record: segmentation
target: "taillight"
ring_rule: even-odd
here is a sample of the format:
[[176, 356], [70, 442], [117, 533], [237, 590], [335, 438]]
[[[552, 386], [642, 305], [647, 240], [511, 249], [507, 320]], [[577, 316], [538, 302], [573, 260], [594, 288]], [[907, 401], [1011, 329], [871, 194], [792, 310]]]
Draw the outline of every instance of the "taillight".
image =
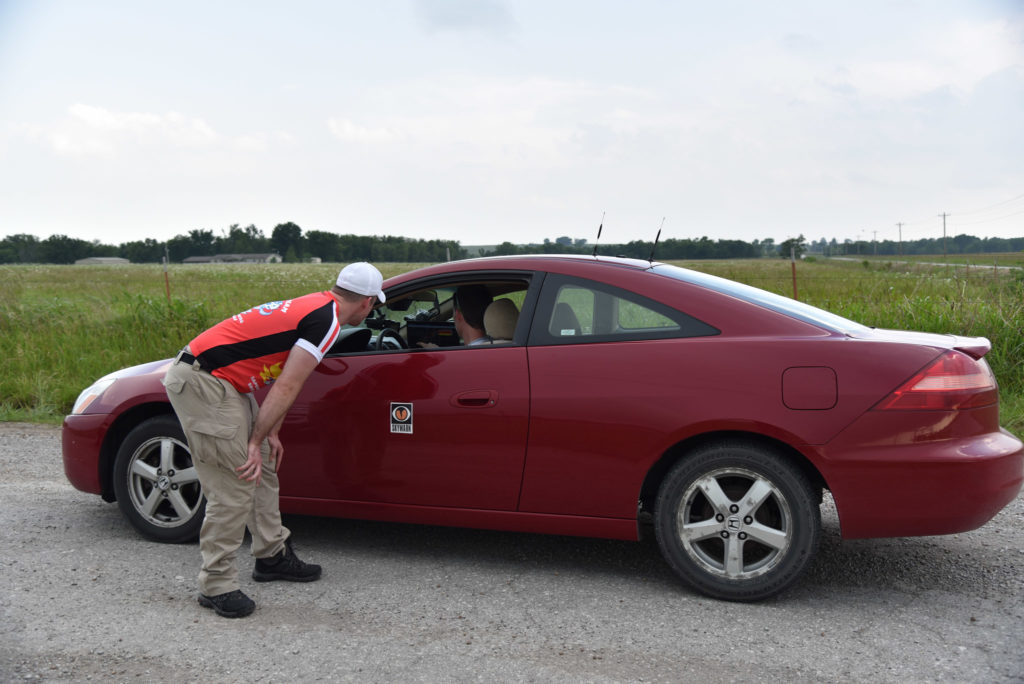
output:
[[958, 410], [994, 404], [998, 401], [998, 390], [994, 376], [986, 362], [980, 358], [976, 360], [959, 351], [948, 351], [933, 362], [876, 405], [874, 410]]

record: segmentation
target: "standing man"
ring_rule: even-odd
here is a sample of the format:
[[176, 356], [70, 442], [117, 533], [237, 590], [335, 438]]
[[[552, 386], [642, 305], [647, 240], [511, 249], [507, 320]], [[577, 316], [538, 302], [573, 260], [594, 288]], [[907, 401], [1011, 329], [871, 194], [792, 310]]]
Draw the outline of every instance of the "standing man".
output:
[[[301, 562], [292, 549], [289, 530], [280, 523], [278, 474], [284, 454], [278, 433], [287, 412], [311, 372], [335, 342], [343, 325], [360, 325], [377, 301], [385, 302], [380, 271], [364, 261], [343, 267], [332, 289], [285, 301], [267, 303], [235, 315], [199, 334], [176, 356], [163, 381], [172, 405], [182, 425], [207, 502], [204, 522], [200, 534], [201, 565], [198, 602], [225, 617], [243, 617], [253, 612], [255, 603], [239, 589], [236, 555], [248, 526], [252, 537], [252, 552], [255, 557], [254, 581], [284, 580], [306, 582], [320, 579], [321, 566]], [[261, 407], [251, 393], [271, 384]]]

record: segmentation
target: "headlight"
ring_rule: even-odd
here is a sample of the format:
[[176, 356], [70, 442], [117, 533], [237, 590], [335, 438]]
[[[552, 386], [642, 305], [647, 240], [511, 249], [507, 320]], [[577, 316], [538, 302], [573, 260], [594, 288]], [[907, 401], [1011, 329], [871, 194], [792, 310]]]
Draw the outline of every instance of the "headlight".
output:
[[98, 380], [93, 384], [81, 392], [72, 409], [72, 415], [81, 414], [97, 399], [116, 381], [118, 374], [112, 373]]

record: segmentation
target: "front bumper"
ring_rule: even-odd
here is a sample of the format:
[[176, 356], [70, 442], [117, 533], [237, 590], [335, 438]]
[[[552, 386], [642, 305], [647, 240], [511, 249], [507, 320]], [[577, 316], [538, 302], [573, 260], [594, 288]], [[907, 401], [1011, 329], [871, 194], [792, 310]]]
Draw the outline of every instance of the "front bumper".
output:
[[66, 415], [62, 428], [62, 456], [66, 478], [75, 488], [81, 491], [94, 494], [103, 494], [103, 484], [101, 476], [103, 440], [113, 419], [111, 414]]

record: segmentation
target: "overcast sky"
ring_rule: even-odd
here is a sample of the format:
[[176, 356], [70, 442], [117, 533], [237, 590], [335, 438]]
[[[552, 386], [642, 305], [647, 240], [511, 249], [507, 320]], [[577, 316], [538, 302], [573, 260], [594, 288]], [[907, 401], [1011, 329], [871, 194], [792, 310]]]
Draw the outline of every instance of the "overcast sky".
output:
[[664, 216], [663, 238], [759, 239], [897, 239], [900, 221], [903, 239], [941, 236], [944, 211], [949, 235], [1024, 237], [1024, 3], [1019, 0], [697, 1], [523, 0], [225, 1], [0, 0], [0, 234], [66, 235], [110, 244], [254, 224], [268, 235], [278, 223], [293, 221], [305, 230], [460, 240], [464, 244], [522, 243], [564, 236], [593, 240], [604, 213], [603, 243], [653, 239]]

